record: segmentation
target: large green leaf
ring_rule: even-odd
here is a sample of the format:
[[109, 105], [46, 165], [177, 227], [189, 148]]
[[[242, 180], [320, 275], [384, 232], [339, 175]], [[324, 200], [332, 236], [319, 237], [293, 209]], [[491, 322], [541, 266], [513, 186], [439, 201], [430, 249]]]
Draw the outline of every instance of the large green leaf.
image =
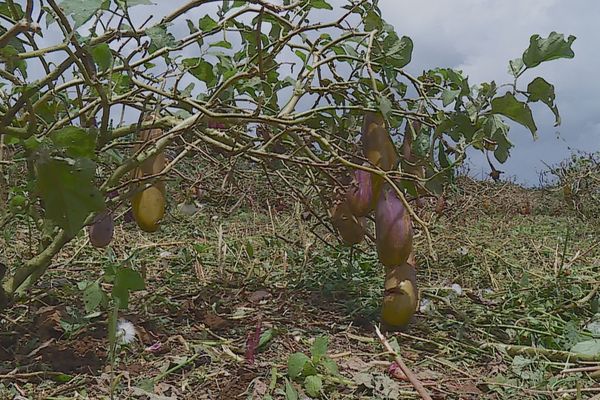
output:
[[287, 362], [288, 372], [288, 376], [293, 379], [300, 375], [304, 368], [306, 363], [310, 362], [310, 359], [305, 354], [297, 352], [299, 353], [294, 353], [289, 356]]
[[493, 115], [493, 114], [486, 117], [485, 123], [483, 124], [483, 128], [486, 138], [496, 142], [496, 146], [494, 150], [494, 157], [501, 163], [505, 163], [510, 154], [510, 149], [514, 146], [508, 139], [509, 126], [504, 123], [499, 115]]
[[555, 90], [553, 85], [549, 83], [541, 77], [537, 77], [528, 85], [527, 90], [529, 94], [529, 102], [535, 102], [540, 101], [547, 105], [554, 114], [555, 116], [555, 126], [560, 125], [560, 117], [557, 106], [554, 104], [555, 98]]
[[91, 18], [102, 6], [103, 0], [63, 0], [60, 4], [60, 6], [63, 10], [65, 14], [71, 16], [74, 21], [76, 26], [81, 26]]
[[329, 340], [327, 336], [321, 336], [316, 338], [311, 347], [311, 353], [314, 363], [318, 363], [326, 354], [328, 347]]
[[87, 284], [84, 288], [83, 297], [85, 309], [88, 314], [94, 311], [102, 304], [106, 304], [106, 295], [98, 282], [93, 282]]
[[44, 203], [47, 218], [63, 229], [70, 235], [75, 235], [83, 226], [85, 220], [91, 213], [103, 210], [105, 206], [103, 197], [94, 184], [95, 163], [87, 159], [79, 159], [73, 164], [63, 160], [49, 159], [37, 163], [37, 189]]
[[199, 20], [199, 28], [204, 32], [206, 32], [216, 28], [219, 24], [208, 15], [205, 15], [204, 17]]
[[392, 31], [383, 41], [383, 55], [382, 53], [383, 60], [377, 60], [389, 65], [398, 68], [402, 68], [410, 63], [412, 57], [413, 43], [410, 37], [404, 36], [400, 38]]
[[216, 78], [213, 65], [208, 62], [198, 58], [189, 58], [183, 60], [183, 65], [188, 68], [190, 73], [195, 77], [200, 80], [206, 82], [210, 87], [216, 83]]
[[305, 390], [308, 395], [314, 398], [319, 397], [321, 390], [323, 385], [322, 380], [319, 376], [316, 376], [312, 375], [314, 376], [309, 376], [305, 378], [304, 385]]
[[80, 127], [72, 126], [68, 126], [52, 133], [50, 137], [56, 146], [64, 149], [68, 156], [76, 158], [81, 157], [92, 158], [94, 155], [94, 151], [96, 144], [96, 137]]
[[501, 114], [526, 127], [531, 131], [533, 136], [536, 137], [537, 133], [537, 128], [530, 109], [527, 104], [516, 99], [513, 94], [509, 92], [504, 95], [505, 96], [495, 98], [491, 101], [492, 109], [492, 113], [497, 114]]
[[311, 8], [320, 9], [333, 10], [333, 8], [329, 3], [328, 1], [324, 0], [310, 0], [310, 6]]
[[125, 309], [128, 307], [129, 293], [132, 291], [144, 290], [145, 284], [143, 279], [139, 272], [128, 268], [119, 268], [116, 274], [112, 291], [112, 296], [118, 303], [120, 308]]
[[101, 72], [107, 69], [111, 66], [113, 58], [111, 50], [108, 44], [104, 43], [100, 43], [102, 44], [97, 45], [92, 48], [90, 52], [94, 61], [98, 66]]
[[535, 67], [543, 62], [563, 58], [574, 58], [574, 53], [571, 46], [576, 37], [571, 35], [564, 41], [564, 35], [556, 32], [551, 32], [548, 38], [542, 38], [538, 35], [532, 35], [530, 39], [530, 44], [523, 54], [523, 63], [530, 68]]
[[152, 27], [146, 30], [146, 33], [151, 40], [150, 52], [152, 53], [161, 48], [166, 47], [171, 47], [175, 46], [176, 42], [175, 38], [172, 34], [167, 31], [167, 28], [161, 25]]
[[139, 5], [151, 5], [155, 4], [155, 3], [149, 0], [116, 0], [117, 5], [122, 9], [129, 8]]

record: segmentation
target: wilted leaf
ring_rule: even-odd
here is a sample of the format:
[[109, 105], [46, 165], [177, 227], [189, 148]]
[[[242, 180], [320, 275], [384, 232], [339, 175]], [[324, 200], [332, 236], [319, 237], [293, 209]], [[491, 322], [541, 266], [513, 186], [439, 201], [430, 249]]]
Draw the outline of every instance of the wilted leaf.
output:
[[509, 72], [514, 76], [518, 76], [521, 71], [522, 71], [524, 66], [523, 59], [521, 58], [515, 58], [517, 59], [510, 60], [509, 63]]

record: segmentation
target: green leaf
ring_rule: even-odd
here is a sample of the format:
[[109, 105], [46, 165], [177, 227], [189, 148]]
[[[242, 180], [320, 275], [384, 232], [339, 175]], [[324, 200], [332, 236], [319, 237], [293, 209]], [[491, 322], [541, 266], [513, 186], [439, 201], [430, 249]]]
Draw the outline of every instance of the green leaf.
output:
[[188, 68], [190, 73], [195, 77], [200, 80], [206, 82], [210, 87], [216, 83], [216, 77], [214, 73], [214, 69], [213, 65], [205, 61], [198, 58], [189, 58], [183, 60], [183, 65]]
[[154, 27], [153, 27], [146, 30], [146, 33], [151, 40], [150, 53], [156, 52], [155, 51], [164, 47], [172, 47], [176, 45], [176, 40], [174, 36], [167, 31], [166, 27], [159, 25]]
[[485, 137], [497, 143], [494, 152], [494, 157], [501, 163], [505, 163], [510, 154], [510, 149], [514, 146], [508, 139], [509, 126], [505, 124], [500, 116], [496, 115], [491, 115], [486, 118], [483, 128], [485, 133]]
[[523, 59], [521, 58], [515, 58], [517, 59], [510, 60], [509, 63], [509, 73], [516, 77], [522, 71], [524, 66]]
[[62, 160], [51, 159], [38, 162], [36, 166], [37, 172], [37, 189], [44, 203], [47, 218], [66, 231], [70, 236], [74, 236], [83, 226], [85, 220], [89, 214], [103, 210], [105, 206], [103, 197], [94, 184], [95, 165], [90, 159], [78, 159], [74, 165]]
[[307, 55], [303, 52], [299, 50], [296, 50], [295, 53], [298, 57], [302, 59], [303, 63], [306, 63], [307, 59]]
[[89, 313], [96, 310], [98, 306], [104, 302], [106, 298], [106, 296], [104, 292], [101, 288], [98, 282], [94, 282], [86, 286], [84, 290], [83, 297], [85, 309], [87, 313]]
[[492, 113], [497, 114], [501, 114], [526, 127], [531, 131], [534, 138], [537, 137], [537, 129], [530, 109], [528, 105], [516, 99], [512, 93], [506, 93], [504, 96], [495, 98], [491, 101], [492, 109]]
[[383, 23], [383, 22], [380, 15], [374, 10], [369, 10], [364, 18], [364, 27], [365, 31], [369, 32], [375, 30], [375, 29], [380, 30], [382, 29]]
[[275, 335], [275, 331], [272, 329], [268, 329], [262, 333], [259, 338], [259, 343], [258, 341], [257, 349], [259, 349], [263, 348], [266, 344], [272, 340]]
[[91, 49], [91, 53], [92, 57], [97, 65], [98, 65], [100, 70], [103, 71], [109, 68], [112, 64], [113, 57], [109, 45], [105, 43], [100, 44], [95, 46]]
[[288, 376], [293, 379], [299, 376], [304, 368], [305, 364], [311, 361], [305, 354], [297, 352], [299, 353], [294, 353], [289, 356], [287, 362], [288, 372]]
[[383, 47], [384, 51], [380, 58], [383, 58], [385, 64], [398, 68], [402, 68], [410, 63], [412, 57], [413, 43], [410, 37], [404, 36], [400, 38], [394, 33], [390, 33], [383, 42]]
[[562, 58], [566, 58], [570, 59], [574, 57], [574, 53], [571, 47], [572, 44], [577, 37], [570, 35], [565, 42], [564, 35], [556, 32], [551, 32], [548, 38], [542, 38], [536, 34], [531, 36], [530, 40], [530, 44], [523, 54], [523, 63], [530, 68], [537, 66], [543, 62]]
[[128, 91], [131, 87], [131, 79], [128, 74], [122, 73], [115, 73], [111, 75], [111, 78], [114, 83], [114, 89], [115, 93], [119, 94], [123, 94]]
[[[15, 2], [11, 2], [10, 8], [6, 1], [2, 1], [1, 3], [0, 1], [0, 15], [3, 15], [11, 19], [15, 17], [17, 18], [15, 19], [22, 19], [24, 15], [24, 12], [20, 4], [19, 4]], [[16, 16], [13, 16], [12, 10], [13, 11], [14, 9]]]
[[212, 43], [208, 46], [213, 47], [219, 47], [223, 48], [230, 49], [232, 48], [232, 44], [230, 42], [222, 40], [214, 43]]
[[443, 106], [445, 107], [452, 103], [461, 92], [461, 89], [452, 90], [450, 89], [445, 89], [442, 93], [441, 97]]
[[103, 0], [63, 0], [60, 4], [60, 6], [63, 10], [65, 14], [72, 17], [75, 23], [76, 28], [77, 27], [82, 25], [86, 22], [102, 7]]
[[73, 376], [67, 374], [61, 373], [53, 376], [52, 379], [57, 382], [62, 383], [67, 383], [73, 379]]
[[209, 15], [205, 15], [204, 17], [199, 20], [199, 28], [204, 32], [206, 32], [215, 29], [218, 25], [216, 21], [212, 19]]
[[326, 354], [328, 346], [328, 341], [329, 341], [328, 337], [324, 336], [320, 336], [315, 339], [311, 347], [311, 353], [314, 363], [317, 364]]
[[335, 376], [339, 375], [339, 372], [337, 364], [334, 360], [328, 357], [324, 357], [321, 361], [320, 364], [324, 369], [327, 374]]
[[388, 117], [392, 110], [392, 102], [387, 98], [381, 95], [378, 99], [378, 105], [379, 109], [384, 117], [384, 119]]
[[411, 150], [416, 156], [421, 157], [425, 157], [428, 155], [431, 143], [430, 142], [430, 134], [428, 130], [421, 130], [417, 132], [416, 131], [417, 135], [413, 142]]
[[143, 278], [137, 271], [127, 268], [121, 268], [117, 270], [112, 291], [112, 297], [118, 302], [120, 309], [126, 309], [128, 305], [129, 293], [131, 291], [143, 290], [145, 288], [145, 284]]
[[438, 161], [440, 165], [442, 168], [446, 168], [450, 166], [450, 161], [445, 151], [444, 143], [440, 140], [438, 143]]
[[324, 0], [310, 0], [310, 7], [316, 9], [320, 9], [333, 10], [333, 8], [329, 3], [328, 1]]
[[298, 393], [289, 380], [285, 379], [285, 392], [286, 400], [298, 400], [299, 396], [298, 397]]
[[321, 389], [322, 389], [322, 381], [320, 377], [318, 376], [312, 375], [314, 376], [308, 376], [305, 378], [304, 385], [305, 390], [308, 395], [312, 397], [319, 397]]
[[94, 135], [79, 127], [73, 126], [68, 126], [52, 133], [50, 136], [55, 145], [65, 150], [68, 156], [76, 158], [81, 157], [92, 158], [94, 155], [94, 151], [96, 144], [96, 138]]
[[116, 0], [117, 5], [122, 9], [125, 9], [126, 7], [130, 8], [139, 5], [153, 5], [157, 4], [149, 0]]
[[540, 101], [547, 105], [554, 114], [555, 116], [555, 126], [558, 126], [560, 123], [560, 116], [557, 108], [555, 104], [555, 91], [554, 86], [546, 81], [542, 77], [537, 77], [528, 85], [527, 90], [529, 94], [528, 98], [530, 102], [535, 102]]

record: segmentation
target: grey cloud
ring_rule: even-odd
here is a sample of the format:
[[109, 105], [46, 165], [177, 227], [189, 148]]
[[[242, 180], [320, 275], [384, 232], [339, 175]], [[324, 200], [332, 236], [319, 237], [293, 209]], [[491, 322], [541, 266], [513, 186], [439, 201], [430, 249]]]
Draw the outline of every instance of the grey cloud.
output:
[[[523, 183], [536, 185], [539, 171], [545, 169], [544, 163], [553, 164], [569, 156], [569, 148], [590, 151], [600, 151], [600, 102], [598, 98], [600, 82], [595, 76], [600, 65], [600, 56], [597, 50], [597, 41], [600, 36], [600, 3], [590, 0], [563, 1], [553, 0], [504, 1], [484, 0], [418, 0], [404, 1], [382, 0], [380, 4], [384, 17], [399, 33], [412, 37], [415, 47], [410, 70], [415, 73], [437, 66], [443, 66], [461, 69], [469, 76], [471, 83], [483, 81], [509, 82], [511, 77], [506, 73], [508, 60], [520, 56], [529, 43], [529, 37], [536, 33], [545, 36], [554, 31], [578, 37], [573, 46], [576, 57], [571, 60], [559, 60], [543, 64], [523, 77], [523, 86], [537, 76], [543, 76], [556, 87], [557, 101], [562, 117], [562, 126], [553, 127], [553, 117], [550, 111], [534, 106], [540, 137], [534, 142], [530, 133], [521, 127], [511, 123], [510, 139], [515, 145], [511, 158], [499, 168]], [[471, 154], [470, 161], [474, 171], [489, 170], [484, 157], [479, 154]]]

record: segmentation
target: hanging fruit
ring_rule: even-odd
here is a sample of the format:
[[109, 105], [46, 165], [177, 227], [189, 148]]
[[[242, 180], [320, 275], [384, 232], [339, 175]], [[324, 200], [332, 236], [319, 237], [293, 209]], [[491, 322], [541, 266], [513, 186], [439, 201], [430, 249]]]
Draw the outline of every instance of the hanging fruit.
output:
[[393, 170], [397, 168], [399, 159], [395, 146], [385, 126], [385, 122], [380, 114], [371, 113], [367, 113], [364, 118], [361, 136], [362, 147], [364, 156], [374, 165], [385, 171]]
[[[149, 187], [140, 192], [137, 192], [132, 198], [132, 212], [135, 220], [140, 229], [147, 232], [155, 232], [159, 227], [160, 221], [164, 216], [166, 205], [166, 189], [164, 181], [160, 178]], [[133, 177], [137, 179], [158, 174], [163, 171], [166, 165], [166, 158], [162, 151], [145, 160], [140, 166], [133, 171]], [[140, 131], [138, 138], [139, 143], [134, 146], [134, 152], [136, 152], [148, 142], [157, 140], [162, 134], [162, 130], [158, 129], [149, 129]], [[146, 121], [151, 120], [153, 117], [147, 117]]]
[[159, 188], [155, 186], [151, 186], [143, 191], [134, 195], [132, 199], [132, 208], [134, 219], [141, 230], [148, 232], [154, 232], [158, 229], [160, 220], [163, 218], [165, 210], [165, 199], [163, 194]]
[[104, 211], [95, 216], [93, 224], [88, 228], [88, 236], [91, 244], [95, 247], [102, 248], [108, 246], [112, 240], [114, 232], [114, 222], [112, 214], [108, 211]]
[[408, 261], [400, 266], [386, 267], [386, 272], [384, 297], [382, 307], [382, 322], [392, 329], [404, 329], [408, 324], [412, 318], [417, 308], [418, 302], [418, 292], [416, 282], [416, 266], [413, 256]]
[[375, 211], [376, 239], [376, 245], [379, 259], [384, 266], [395, 266], [404, 264], [412, 251], [413, 231], [410, 217], [404, 205], [397, 195], [392, 187], [386, 184], [383, 188], [378, 200]]
[[354, 170], [353, 179], [347, 193], [346, 197], [351, 213], [358, 217], [363, 217], [369, 214], [374, 208], [377, 200], [377, 196], [379, 192], [380, 186], [370, 172], [362, 170]]
[[332, 215], [332, 223], [334, 227], [338, 232], [344, 244], [350, 246], [360, 243], [364, 239], [365, 233], [365, 218], [354, 216], [351, 212], [347, 202], [344, 201], [334, 206], [331, 213]]

